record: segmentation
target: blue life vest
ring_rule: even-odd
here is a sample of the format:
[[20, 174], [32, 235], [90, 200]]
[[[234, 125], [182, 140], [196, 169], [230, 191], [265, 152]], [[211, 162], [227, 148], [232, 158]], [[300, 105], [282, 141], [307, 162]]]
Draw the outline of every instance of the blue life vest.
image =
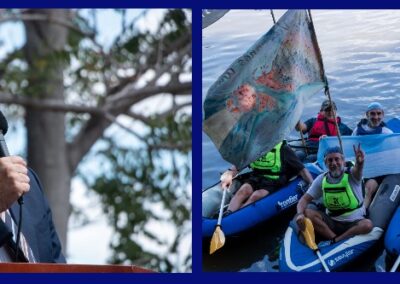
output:
[[372, 131], [366, 131], [362, 126], [362, 125], [366, 125], [368, 122], [368, 120], [364, 118], [357, 124], [357, 128], [356, 135], [360, 136], [364, 135], [381, 134], [382, 132], [383, 127], [385, 127], [386, 126], [384, 122], [381, 122], [379, 126], [375, 128], [374, 127]]

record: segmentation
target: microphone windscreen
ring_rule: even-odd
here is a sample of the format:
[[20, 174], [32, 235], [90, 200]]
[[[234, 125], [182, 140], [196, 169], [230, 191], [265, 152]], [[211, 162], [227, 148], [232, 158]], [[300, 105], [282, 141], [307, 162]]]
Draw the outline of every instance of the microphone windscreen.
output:
[[1, 111], [0, 112], [0, 129], [2, 132], [4, 136], [7, 133], [8, 129], [8, 123], [5, 117]]

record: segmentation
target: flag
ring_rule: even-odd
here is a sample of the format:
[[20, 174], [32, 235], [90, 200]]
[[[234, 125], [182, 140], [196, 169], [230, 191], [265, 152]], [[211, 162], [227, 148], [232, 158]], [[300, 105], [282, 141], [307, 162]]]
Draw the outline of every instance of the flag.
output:
[[230, 10], [219, 10], [209, 9], [205, 9], [203, 10], [202, 11], [202, 29], [206, 28], [214, 23], [224, 16]]
[[282, 16], [278, 22], [243, 55], [234, 61], [230, 67], [226, 70], [208, 90], [204, 104], [204, 114], [203, 129], [213, 142], [225, 160], [233, 164], [240, 169], [248, 165], [270, 150], [287, 136], [300, 118], [304, 105], [311, 96], [323, 88], [325, 84], [322, 63], [316, 38], [305, 10], [290, 10]]
[[[377, 134], [375, 135], [351, 136], [342, 136], [342, 144], [346, 161], [355, 161], [355, 157], [353, 145], [357, 147], [360, 142], [361, 148], [365, 153], [365, 157], [363, 171], [363, 178], [369, 178], [383, 175], [400, 173], [400, 163], [398, 162], [400, 159], [400, 134]], [[324, 163], [324, 152], [330, 147], [339, 146], [337, 137], [325, 137], [319, 141], [318, 162], [325, 172], [327, 170]]]

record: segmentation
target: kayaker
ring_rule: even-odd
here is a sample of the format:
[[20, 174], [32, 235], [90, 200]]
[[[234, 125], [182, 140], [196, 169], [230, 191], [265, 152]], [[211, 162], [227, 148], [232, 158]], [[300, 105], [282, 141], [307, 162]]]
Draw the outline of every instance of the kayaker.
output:
[[[381, 104], [377, 102], [372, 102], [374, 103], [369, 104], [365, 114], [366, 118], [361, 119], [357, 126], [354, 130], [352, 134], [354, 136], [366, 135], [379, 134], [391, 134], [394, 132], [389, 129], [383, 121], [384, 117], [384, 112], [383, 108]], [[365, 180], [365, 197], [364, 204], [367, 209], [371, 202], [373, 197], [377, 190], [379, 185], [381, 184], [386, 175], [366, 179]]]
[[[330, 244], [356, 235], [369, 233], [372, 229], [372, 222], [365, 217], [366, 213], [366, 209], [363, 205], [363, 199], [361, 182], [365, 155], [359, 144], [358, 147], [353, 146], [356, 159], [354, 167], [349, 168], [345, 168], [345, 159], [339, 147], [332, 147], [327, 149], [324, 155], [324, 161], [328, 171], [318, 176], [307, 191], [300, 200], [297, 206], [297, 213], [295, 220], [301, 230], [304, 230], [304, 217], [310, 218], [313, 224], [316, 233]], [[316, 200], [322, 197], [326, 210], [322, 211], [312, 206], [307, 207], [311, 201]]]
[[[285, 141], [278, 144], [269, 152], [249, 165], [254, 170], [250, 173], [238, 178], [241, 183], [240, 187], [231, 200], [225, 215], [229, 214], [278, 190], [287, 184], [292, 176], [300, 175], [310, 185], [313, 180], [312, 176]], [[233, 166], [221, 175], [221, 185], [222, 189], [228, 189], [232, 183], [233, 178], [238, 174], [237, 168]]]
[[[308, 135], [306, 142], [308, 157], [305, 150], [297, 150], [296, 155], [304, 162], [312, 162], [316, 161], [320, 137], [325, 136], [336, 136], [337, 132], [334, 119], [334, 111], [336, 112], [337, 108], [335, 103], [332, 100], [332, 105], [329, 100], [325, 100], [321, 105], [320, 111], [316, 118], [311, 118], [303, 122], [299, 121], [294, 128], [298, 131], [309, 134]], [[337, 122], [339, 129], [341, 135], [351, 135], [352, 131], [346, 124], [344, 124], [339, 116], [336, 116]]]
[[353, 131], [352, 135], [355, 136], [363, 135], [380, 134], [391, 134], [394, 132], [388, 128], [383, 120], [384, 118], [384, 112], [383, 108], [381, 104], [377, 102], [372, 102], [374, 103], [369, 104], [367, 109], [365, 113], [366, 117], [360, 120], [356, 127]]

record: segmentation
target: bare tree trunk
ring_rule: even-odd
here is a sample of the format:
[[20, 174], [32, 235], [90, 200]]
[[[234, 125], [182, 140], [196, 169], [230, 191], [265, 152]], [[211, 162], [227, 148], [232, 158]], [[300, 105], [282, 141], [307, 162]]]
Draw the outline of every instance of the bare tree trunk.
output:
[[[68, 165], [67, 146], [65, 138], [65, 113], [39, 110], [26, 107], [26, 118], [28, 149], [28, 165], [38, 173], [51, 206], [55, 223], [64, 251], [66, 251], [66, 242], [68, 218], [70, 213], [70, 188], [71, 172]], [[60, 10], [28, 10], [27, 13], [40, 13], [49, 17], [50, 21], [28, 21], [24, 22], [27, 40], [25, 50], [29, 65], [29, 73], [28, 77], [29, 85], [28, 95], [37, 98], [49, 98], [64, 101], [64, 87], [63, 76], [64, 64], [60, 57], [60, 52], [67, 44], [68, 31], [67, 27], [51, 21], [53, 19], [68, 22], [68, 10], [58, 9]]]

